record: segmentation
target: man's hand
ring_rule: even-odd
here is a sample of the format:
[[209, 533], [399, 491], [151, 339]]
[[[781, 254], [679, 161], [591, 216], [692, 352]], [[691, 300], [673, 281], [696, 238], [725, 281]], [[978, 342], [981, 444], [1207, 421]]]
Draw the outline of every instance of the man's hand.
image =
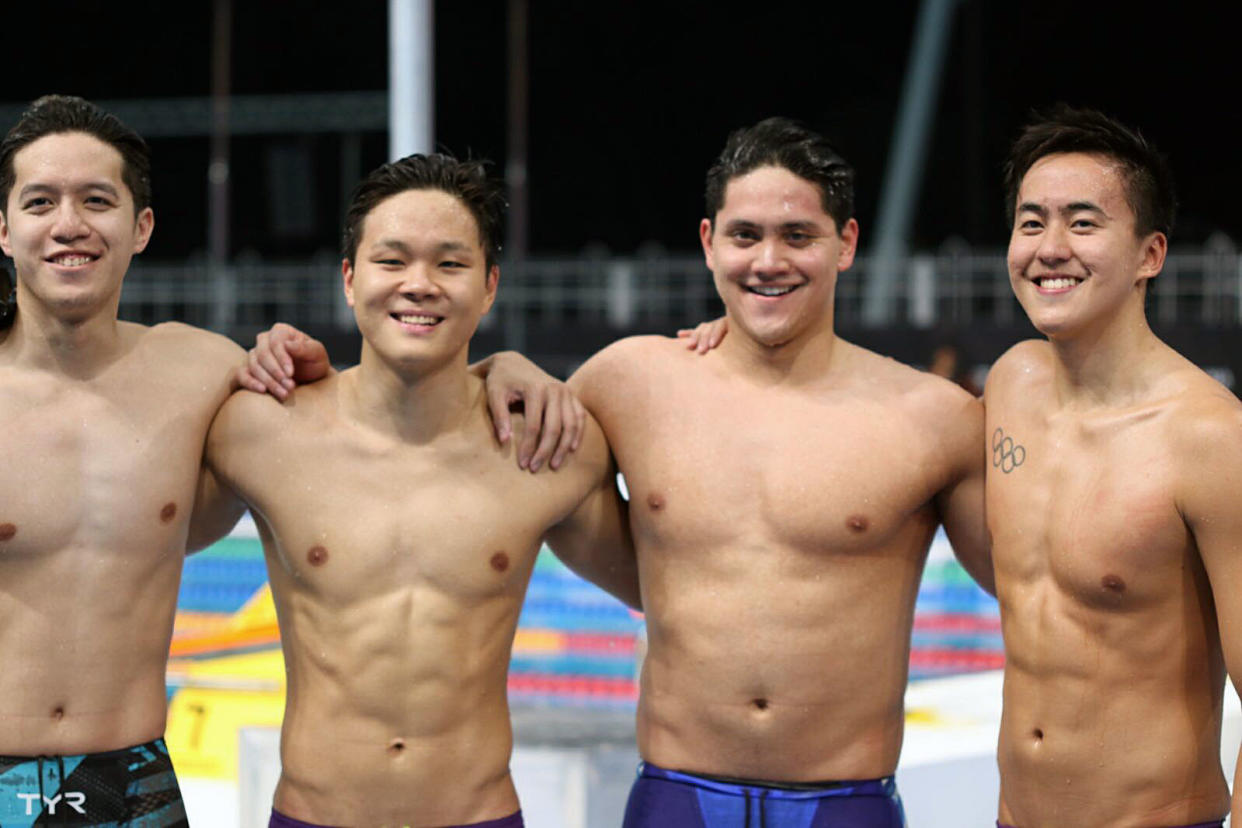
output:
[[711, 321], [702, 323], [691, 329], [681, 329], [677, 331], [677, 337], [685, 341], [687, 348], [702, 354], [719, 346], [728, 331], [728, 324], [727, 317], [721, 317]]
[[525, 425], [517, 443], [518, 466], [536, 473], [546, 462], [554, 470], [561, 466], [567, 454], [578, 449], [583, 435], [587, 414], [585, 408], [565, 383], [556, 380], [520, 354], [513, 352], [503, 352], [489, 357], [472, 367], [472, 371], [485, 380], [489, 408], [499, 443], [506, 444], [512, 435], [511, 407], [521, 402], [525, 417]]
[[269, 393], [283, 401], [297, 384], [303, 384], [321, 379], [331, 371], [331, 364], [324, 346], [318, 341], [287, 324], [277, 323], [268, 331], [259, 334], [255, 345], [248, 353], [246, 362], [238, 368], [236, 378], [241, 387], [261, 393]]

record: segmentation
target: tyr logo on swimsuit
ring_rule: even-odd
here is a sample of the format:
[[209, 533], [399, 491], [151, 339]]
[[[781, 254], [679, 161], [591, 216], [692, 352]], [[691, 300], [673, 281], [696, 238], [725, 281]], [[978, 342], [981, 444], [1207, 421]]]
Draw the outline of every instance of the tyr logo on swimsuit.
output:
[[34, 804], [41, 799], [46, 806], [48, 815], [55, 815], [57, 805], [62, 801], [80, 814], [85, 815], [87, 810], [83, 807], [87, 796], [82, 792], [65, 792], [49, 798], [38, 793], [16, 793], [17, 798], [25, 800], [26, 808], [25, 815], [34, 815]]
[[1011, 437], [1004, 434], [1003, 430], [999, 427], [994, 431], [991, 442], [993, 454], [993, 466], [1000, 468], [1006, 475], [1022, 464], [1026, 458], [1026, 452], [1024, 447], [1015, 443]]

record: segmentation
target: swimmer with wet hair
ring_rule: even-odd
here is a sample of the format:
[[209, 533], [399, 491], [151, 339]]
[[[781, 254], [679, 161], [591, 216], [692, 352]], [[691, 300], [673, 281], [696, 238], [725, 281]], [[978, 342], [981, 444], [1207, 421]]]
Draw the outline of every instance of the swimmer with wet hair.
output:
[[[708, 176], [700, 242], [732, 331], [717, 348], [699, 356], [674, 338], [638, 337], [619, 341], [589, 359], [569, 381], [605, 432], [631, 495], [630, 521], [637, 552], [649, 641], [638, 708], [638, 743], [643, 762], [624, 817], [626, 828], [849, 825], [858, 828], [896, 828], [905, 822], [893, 777], [901, 748], [914, 600], [930, 542], [942, 522], [962, 562], [985, 587], [992, 582], [983, 514], [983, 412], [979, 401], [949, 381], [904, 366], [843, 340], [832, 327], [836, 275], [852, 265], [860, 231], [853, 214], [853, 170], [823, 137], [795, 122], [776, 117], [733, 133]], [[497, 357], [488, 381], [503, 386], [521, 370], [517, 358]]]
[[523, 824], [509, 768], [512, 738], [505, 682], [518, 616], [541, 542], [546, 535], [569, 566], [637, 606], [636, 566], [614, 468], [598, 425], [587, 419], [579, 450], [554, 474], [530, 475], [514, 463], [515, 445], [496, 441], [483, 382], [468, 371], [467, 346], [497, 293], [501, 190], [480, 164], [439, 154], [411, 156], [378, 168], [358, 185], [347, 213], [341, 270], [344, 292], [364, 339], [359, 365], [284, 395], [237, 394], [224, 406], [211, 429], [205, 456], [215, 479], [248, 503], [263, 538], [289, 679], [281, 746], [282, 769], [270, 822], [272, 826], [385, 824], [506, 828]]
[[[1175, 206], [1172, 178], [1163, 156], [1136, 131], [1099, 112], [1060, 106], [1036, 118], [1016, 139], [1006, 171], [1007, 209], [1013, 224], [1007, 260], [1012, 288], [1031, 321], [1047, 339], [1017, 344], [994, 364], [985, 388], [988, 433], [987, 508], [1006, 653], [1003, 712], [998, 757], [1001, 777], [1000, 826], [1045, 826], [1220, 826], [1230, 809], [1230, 791], [1219, 762], [1224, 679], [1242, 669], [1242, 509], [1242, 407], [1234, 395], [1156, 337], [1146, 322], [1143, 300], [1164, 265]], [[1235, 782], [1234, 812], [1242, 794]]]
[[116, 118], [81, 98], [50, 96], [34, 101], [0, 143], [0, 247], [14, 262], [15, 286], [2, 304], [6, 321], [0, 324], [0, 663], [0, 822], [6, 826], [55, 823], [62, 818], [92, 824], [184, 825], [186, 817], [163, 737], [167, 707], [165, 669], [186, 544], [203, 545], [226, 531], [240, 514], [226, 501], [198, 488], [203, 443], [212, 417], [234, 387], [233, 374], [244, 355], [238, 346], [219, 336], [176, 323], [148, 327], [117, 320], [121, 286], [132, 257], [146, 248], [154, 226], [146, 142]]

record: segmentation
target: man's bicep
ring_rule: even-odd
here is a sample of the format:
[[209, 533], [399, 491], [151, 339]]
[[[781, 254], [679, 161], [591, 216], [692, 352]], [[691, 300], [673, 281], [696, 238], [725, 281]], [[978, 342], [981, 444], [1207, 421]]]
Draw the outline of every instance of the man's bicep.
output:
[[227, 535], [245, 512], [245, 504], [227, 486], [223, 485], [212, 469], [205, 463], [201, 467], [186, 545], [188, 554], [204, 549]]
[[602, 432], [593, 419], [588, 418], [587, 430], [579, 455], [574, 460], [580, 473], [590, 469], [590, 489], [571, 514], [548, 532], [546, 538], [549, 545], [561, 560], [576, 573], [606, 590], [630, 606], [637, 607], [641, 604], [638, 587], [636, 559], [629, 527], [627, 506], [621, 497], [616, 482], [616, 470]]
[[1237, 680], [1242, 679], [1242, 591], [1238, 587], [1242, 582], [1242, 509], [1237, 508], [1242, 499], [1242, 436], [1236, 439], [1230, 437], [1217, 441], [1212, 451], [1204, 451], [1186, 472], [1189, 484], [1181, 506], [1209, 580], [1215, 605], [1223, 652], [1230, 675]]
[[971, 400], [959, 415], [951, 418], [954, 430], [952, 463], [954, 470], [951, 483], [937, 495], [937, 508], [957, 559], [977, 583], [990, 594], [996, 594], [985, 510], [985, 480], [986, 462], [983, 433], [983, 407], [977, 400]]
[[582, 501], [571, 515], [547, 533], [546, 540], [553, 551], [572, 571], [608, 592], [631, 607], [641, 608], [636, 559], [628, 524], [627, 508], [614, 484], [610, 487], [598, 486]]

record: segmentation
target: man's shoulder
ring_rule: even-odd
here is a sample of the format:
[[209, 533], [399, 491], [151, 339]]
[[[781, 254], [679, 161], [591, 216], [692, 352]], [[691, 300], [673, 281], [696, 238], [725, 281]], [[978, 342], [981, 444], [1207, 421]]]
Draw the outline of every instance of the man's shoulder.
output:
[[855, 350], [852, 365], [853, 373], [873, 387], [878, 386], [917, 406], [929, 405], [935, 408], [968, 406], [977, 401], [975, 397], [956, 383], [943, 377], [918, 369], [894, 359], [858, 346], [852, 346]]
[[245, 353], [242, 348], [230, 339], [222, 335], [180, 322], [164, 322], [150, 327], [129, 323], [122, 323], [127, 329], [128, 335], [133, 336], [142, 348], [156, 352], [159, 357], [185, 364], [197, 365], [212, 370], [222, 367], [235, 367]]
[[679, 350], [687, 350], [674, 338], [655, 335], [642, 335], [623, 338], [613, 342], [589, 358], [574, 374], [575, 383], [586, 383], [592, 385], [603, 383], [611, 384], [629, 377], [647, 374], [655, 367], [666, 363], [670, 357], [677, 356]]
[[985, 386], [985, 400], [1018, 385], [1024, 386], [1050, 378], [1054, 356], [1051, 344], [1045, 340], [1032, 339], [1021, 341], [1012, 346], [993, 363], [989, 370]]
[[1223, 450], [1242, 458], [1242, 403], [1231, 391], [1197, 367], [1189, 364], [1178, 373], [1165, 424], [1170, 439], [1175, 441], [1184, 452], [1205, 458]]

